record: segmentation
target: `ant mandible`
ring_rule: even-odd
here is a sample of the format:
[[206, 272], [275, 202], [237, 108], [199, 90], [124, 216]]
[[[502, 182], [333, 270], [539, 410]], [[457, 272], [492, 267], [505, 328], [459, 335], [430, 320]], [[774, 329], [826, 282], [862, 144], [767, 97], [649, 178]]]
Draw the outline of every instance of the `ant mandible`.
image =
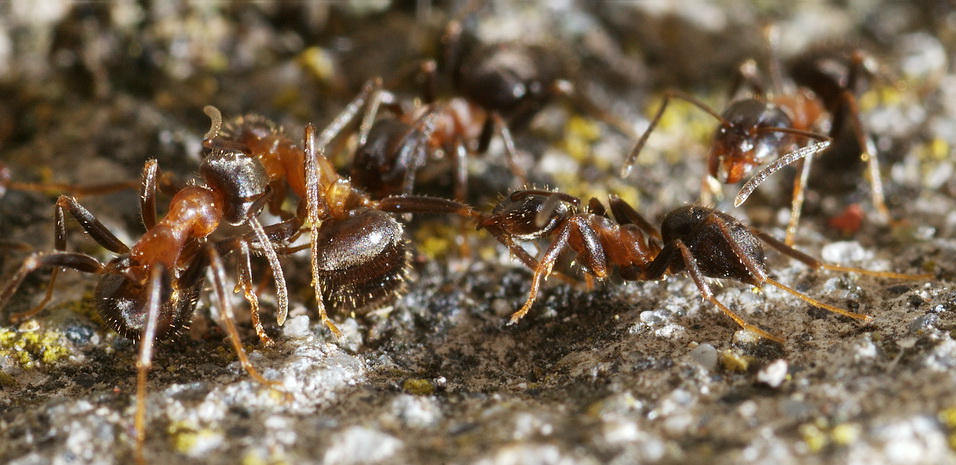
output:
[[[250, 148], [250, 153], [261, 160], [269, 175], [269, 184], [281, 192], [291, 190], [300, 200], [296, 215], [285, 222], [286, 229], [297, 230], [308, 220], [310, 224], [310, 266], [319, 315], [323, 324], [338, 338], [341, 333], [329, 317], [327, 307], [333, 310], [356, 310], [382, 303], [398, 295], [404, 288], [410, 262], [410, 254], [403, 227], [391, 213], [420, 213], [455, 214], [472, 218], [478, 214], [462, 203], [438, 198], [407, 195], [391, 195], [375, 200], [353, 184], [349, 179], [339, 175], [324, 154], [325, 149], [354, 119], [381, 85], [379, 79], [368, 81], [361, 91], [320, 134], [312, 123], [306, 126], [304, 148], [298, 148], [274, 125], [261, 118], [245, 116], [225, 125], [223, 131], [217, 133], [211, 146], [241, 145]], [[222, 120], [215, 110], [208, 110], [213, 114], [214, 128]]]
[[[577, 261], [586, 273], [602, 280], [615, 270], [622, 279], [631, 281], [658, 280], [675, 273], [688, 272], [702, 295], [743, 328], [773, 341], [783, 342], [782, 338], [771, 334], [751, 324], [717, 300], [706, 281], [706, 277], [735, 280], [758, 287], [767, 284], [777, 287], [817, 307], [859, 320], [868, 320], [871, 316], [853, 312], [818, 301], [771, 278], [761, 242], [812, 268], [863, 274], [896, 279], [926, 279], [929, 275], [910, 275], [854, 268], [824, 263], [789, 246], [756, 228], [746, 226], [728, 214], [707, 207], [687, 206], [676, 209], [665, 216], [659, 231], [651, 225], [626, 202], [615, 196], [610, 197], [611, 218], [602, 204], [593, 197], [582, 210], [580, 199], [559, 192], [531, 189], [516, 191], [502, 200], [491, 214], [479, 218], [478, 229], [486, 229], [534, 272], [526, 303], [511, 316], [510, 324], [516, 323], [531, 309], [540, 287], [550, 274], [557, 259], [567, 248], [578, 255]], [[533, 240], [547, 237], [551, 241], [538, 262], [515, 242]]]
[[[755, 62], [750, 59], [740, 67], [729, 95], [734, 96], [742, 85], [747, 85], [754, 92], [751, 96], [732, 101], [721, 114], [698, 99], [678, 91], [667, 91], [655, 115], [622, 166], [621, 175], [627, 177], [648, 138], [659, 122], [670, 100], [675, 98], [687, 101], [719, 120], [708, 155], [708, 171], [702, 182], [702, 194], [707, 191], [709, 177], [726, 184], [737, 184], [756, 167], [773, 162], [750, 179], [740, 190], [735, 200], [735, 206], [740, 206], [760, 183], [776, 170], [802, 159], [802, 165], [794, 183], [790, 218], [786, 230], [785, 243], [792, 246], [800, 216], [813, 156], [826, 150], [833, 138], [841, 137], [843, 129], [849, 122], [864, 159], [868, 162], [873, 203], [884, 218], [890, 218], [884, 199], [878, 164], [860, 120], [859, 111], [853, 91], [865, 64], [865, 56], [855, 52], [849, 59], [847, 75], [843, 81], [834, 80], [821, 70], [811, 68], [821, 66], [811, 60], [804, 61], [790, 73], [798, 87], [786, 89], [779, 75], [776, 60], [772, 60], [771, 69], [775, 92], [768, 95], [760, 81]], [[797, 138], [815, 139], [821, 142], [797, 148]], [[830, 123], [829, 137], [813, 132]], [[774, 49], [772, 31], [768, 31], [768, 39]]]
[[[225, 285], [223, 266], [220, 255], [237, 249], [242, 256], [240, 285], [245, 288], [247, 298], [256, 295], [250, 285], [249, 250], [255, 248], [268, 257], [276, 284], [281, 316], [287, 312], [285, 281], [270, 237], [257, 218], [269, 194], [265, 171], [259, 161], [242, 150], [215, 145], [200, 166], [201, 184], [187, 186], [176, 192], [164, 217], [156, 218], [156, 195], [159, 166], [155, 160], [147, 161], [144, 169], [140, 210], [146, 232], [132, 247], [124, 243], [73, 197], [61, 195], [55, 204], [55, 252], [31, 254], [0, 292], [0, 309], [5, 306], [27, 275], [42, 267], [54, 267], [45, 299], [31, 310], [11, 316], [14, 321], [29, 317], [40, 311], [49, 299], [58, 269], [67, 268], [102, 276], [94, 292], [94, 301], [99, 314], [119, 334], [140, 344], [137, 361], [136, 426], [136, 462], [144, 463], [146, 383], [151, 364], [154, 343], [175, 336], [188, 326], [203, 284], [203, 276], [208, 271], [221, 308], [221, 319], [243, 367], [255, 380], [268, 385], [274, 383], [264, 379], [250, 363], [241, 344]], [[85, 232], [100, 245], [118, 255], [106, 264], [89, 255], [66, 251], [66, 212], [79, 222]], [[251, 234], [213, 242], [209, 237], [224, 222], [251, 227]], [[257, 305], [252, 301], [252, 318], [262, 342], [270, 342], [261, 328]], [[215, 135], [212, 129], [205, 140]]]

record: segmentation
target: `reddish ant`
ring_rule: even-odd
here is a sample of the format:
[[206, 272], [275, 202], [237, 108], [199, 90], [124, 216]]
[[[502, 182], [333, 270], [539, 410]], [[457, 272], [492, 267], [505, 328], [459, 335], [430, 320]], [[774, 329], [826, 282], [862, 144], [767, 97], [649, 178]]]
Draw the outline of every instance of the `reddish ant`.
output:
[[[550, 274], [556, 261], [564, 250], [569, 249], [577, 254], [577, 261], [588, 274], [602, 280], [615, 270], [622, 279], [631, 281], [658, 280], [675, 273], [688, 272], [702, 295], [742, 327], [765, 338], [779, 342], [784, 340], [749, 323], [717, 300], [706, 281], [706, 277], [735, 280], [755, 286], [773, 285], [817, 307], [859, 320], [869, 320], [871, 316], [853, 312], [818, 301], [770, 278], [761, 241], [782, 253], [813, 268], [856, 273], [898, 279], [925, 279], [927, 275], [909, 275], [846, 267], [824, 263], [789, 246], [756, 228], [746, 226], [730, 215], [707, 207], [687, 206], [676, 209], [665, 216], [659, 232], [627, 203], [616, 196], [610, 196], [611, 218], [602, 204], [594, 197], [583, 210], [580, 199], [562, 193], [543, 190], [519, 190], [504, 198], [490, 215], [479, 218], [478, 229], [486, 229], [534, 272], [526, 303], [511, 316], [510, 324], [516, 323], [531, 309], [540, 287]], [[527, 241], [545, 237], [550, 238], [550, 243], [538, 262], [514, 241]]]
[[290, 190], [301, 200], [296, 216], [285, 222], [287, 229], [298, 230], [308, 220], [311, 224], [310, 242], [312, 282], [315, 292], [319, 315], [324, 325], [338, 337], [340, 332], [328, 316], [326, 305], [335, 310], [350, 310], [366, 308], [387, 301], [403, 291], [410, 260], [407, 242], [402, 225], [389, 213], [448, 213], [471, 217], [477, 215], [470, 207], [455, 201], [422, 196], [392, 195], [375, 200], [352, 184], [349, 179], [339, 176], [324, 154], [325, 149], [350, 123], [381, 85], [376, 79], [367, 83], [360, 94], [318, 135], [314, 125], [306, 125], [304, 150], [297, 147], [275, 125], [256, 117], [243, 117], [226, 124], [222, 133], [217, 130], [222, 119], [214, 109], [206, 110], [213, 118], [214, 137], [208, 142], [210, 147], [245, 146], [251, 155], [262, 161], [269, 176], [268, 184], [280, 192]]
[[[786, 231], [785, 244], [792, 245], [800, 216], [813, 155], [825, 151], [830, 145], [830, 139], [842, 136], [843, 128], [849, 123], [869, 168], [873, 203], [884, 218], [890, 218], [883, 196], [878, 163], [861, 123], [854, 90], [860, 73], [864, 67], [865, 57], [860, 53], [854, 53], [847, 64], [849, 70], [843, 81], [834, 80], [822, 69], [823, 65], [811, 60], [802, 61], [790, 73], [798, 87], [784, 90], [774, 59], [771, 68], [775, 93], [767, 94], [758, 77], [755, 63], [751, 59], [741, 66], [730, 95], [735, 94], [740, 86], [746, 84], [755, 93], [751, 96], [732, 101], [722, 115], [695, 98], [677, 91], [668, 91], [650, 124], [622, 166], [621, 175], [627, 177], [651, 132], [655, 129], [672, 97], [685, 100], [715, 117], [720, 123], [714, 134], [708, 157], [708, 171], [702, 183], [702, 191], [706, 193], [708, 176], [726, 184], [738, 183], [754, 168], [772, 161], [770, 165], [749, 180], [741, 189], [735, 201], [735, 206], [741, 205], [755, 188], [772, 173], [797, 160], [802, 160], [802, 166], [794, 182], [791, 215]], [[824, 141], [797, 149], [796, 137], [808, 138]], [[813, 132], [824, 128], [829, 124], [829, 138]]]
[[[255, 248], [268, 257], [276, 283], [281, 316], [287, 311], [285, 283], [271, 239], [256, 217], [270, 193], [260, 161], [242, 151], [215, 147], [199, 167], [203, 184], [184, 187], [173, 196], [167, 214], [159, 220], [156, 213], [156, 197], [158, 166], [155, 160], [148, 161], [144, 168], [140, 209], [146, 232], [134, 245], [127, 246], [73, 197], [60, 196], [55, 205], [55, 251], [51, 253], [33, 253], [0, 291], [0, 308], [4, 307], [27, 275], [42, 267], [54, 267], [46, 295], [39, 305], [28, 311], [10, 316], [14, 321], [28, 318], [41, 310], [49, 300], [57, 272], [63, 267], [100, 275], [94, 299], [98, 311], [114, 330], [130, 340], [139, 341], [135, 426], [137, 463], [144, 463], [146, 382], [151, 363], [154, 342], [172, 338], [188, 326], [202, 287], [204, 273], [208, 271], [221, 308], [222, 321], [244, 369], [256, 380], [265, 384], [274, 384], [258, 374], [249, 361], [242, 346], [225, 286], [224, 272], [220, 254], [238, 250], [242, 256], [240, 285], [244, 287], [247, 298], [255, 295], [249, 284], [249, 248]], [[106, 264], [89, 255], [66, 251], [66, 212], [76, 219], [95, 242], [118, 255]], [[218, 241], [210, 241], [210, 236], [223, 222], [249, 226], [253, 232], [249, 235]], [[258, 308], [252, 298], [252, 319], [262, 341], [268, 342], [258, 318]]]

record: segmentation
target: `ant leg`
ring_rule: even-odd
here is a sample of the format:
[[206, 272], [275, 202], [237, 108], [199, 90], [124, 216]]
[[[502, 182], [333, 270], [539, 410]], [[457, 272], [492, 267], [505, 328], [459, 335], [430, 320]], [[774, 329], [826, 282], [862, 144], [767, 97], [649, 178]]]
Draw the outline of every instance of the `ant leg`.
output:
[[268, 261], [274, 277], [278, 304], [277, 315], [277, 324], [280, 326], [284, 324], [288, 314], [288, 293], [283, 271], [279, 262], [278, 257], [273, 246], [261, 224], [256, 217], [250, 215], [247, 222], [255, 234], [263, 253]]
[[[328, 316], [322, 297], [322, 292], [318, 260], [319, 246], [318, 237], [316, 233], [322, 222], [322, 213], [328, 211], [328, 206], [319, 191], [319, 165], [322, 160], [325, 166], [328, 162], [319, 150], [324, 149], [324, 146], [316, 146], [316, 127], [310, 123], [306, 126], [304, 148], [305, 158], [307, 215], [312, 227], [310, 235], [310, 265], [312, 278], [311, 283], [315, 293], [316, 303], [320, 319], [325, 326], [331, 331], [336, 338], [340, 338], [342, 334]], [[329, 184], [324, 182], [323, 186]], [[330, 180], [338, 179], [334, 177]]]
[[662, 240], [660, 230], [641, 215], [627, 202], [616, 195], [611, 194], [609, 197], [609, 203], [612, 213], [620, 225], [629, 224], [633, 224], [655, 239]]
[[210, 267], [208, 273], [220, 306], [219, 316], [224, 325], [241, 365], [253, 379], [262, 384], [272, 386], [281, 384], [280, 382], [268, 380], [261, 376], [249, 360], [244, 349], [236, 327], [235, 318], [230, 301], [226, 292], [225, 277], [225, 270], [220, 256], [214, 247], [207, 247], [210, 263]]
[[694, 105], [718, 119], [719, 121], [724, 122], [723, 117], [713, 109], [701, 101], [687, 94], [673, 90], [669, 90], [665, 92], [663, 100], [655, 115], [650, 122], [649, 125], [623, 163], [620, 173], [622, 178], [626, 178], [630, 173], [639, 154], [643, 148], [651, 133], [655, 129], [668, 105], [670, 100], [673, 98], [684, 100]]
[[630, 139], [636, 139], [637, 136], [633, 128], [630, 124], [604, 108], [595, 103], [593, 99], [583, 91], [578, 90], [579, 86], [567, 80], [558, 80], [554, 85], [552, 89], [553, 93], [562, 96], [566, 98], [583, 113], [591, 116], [609, 126]]
[[920, 274], [916, 275], [872, 270], [825, 263], [780, 241], [769, 234], [756, 228], [750, 227], [750, 231], [761, 240], [778, 251], [814, 269], [824, 269], [841, 272], [861, 274], [871, 276], [905, 280], [916, 280], [933, 279], [933, 274]]
[[581, 257], [593, 274], [598, 278], [605, 278], [607, 274], [607, 259], [597, 234], [584, 217], [576, 216], [570, 218], [557, 232], [555, 238], [546, 250], [534, 270], [529, 295], [524, 305], [512, 315], [508, 324], [515, 324], [530, 311], [540, 287], [550, 274], [557, 259], [563, 250], [568, 247], [571, 234], [576, 231], [583, 246]]
[[[68, 209], [70, 213], [80, 224], [87, 233], [101, 246], [119, 254], [128, 253], [130, 249], [91, 214], [86, 208], [81, 205], [72, 197], [60, 196], [55, 204], [54, 215], [54, 248], [56, 252], [64, 252], [66, 248], [66, 226], [64, 209]], [[61, 267], [54, 267], [44, 296], [38, 304], [29, 310], [10, 316], [13, 320], [17, 321], [29, 318], [41, 312], [52, 298], [53, 289]], [[86, 271], [71, 265], [64, 265], [70, 268]]]
[[791, 246], [794, 242], [794, 238], [799, 220], [802, 212], [802, 207], [805, 197], [805, 189], [808, 181], [813, 158], [812, 154], [801, 159], [801, 165], [799, 175], [795, 178], [794, 182], [791, 206], [791, 215], [786, 229], [785, 238], [785, 243]]
[[[782, 338], [773, 335], [747, 322], [740, 316], [718, 301], [713, 294], [691, 251], [681, 240], [677, 239], [666, 246], [652, 263], [651, 268], [656, 268], [658, 271], [656, 276], [649, 277], [649, 279], [656, 279], [663, 275], [663, 272], [675, 265], [675, 261], [679, 256], [684, 264], [684, 268], [691, 277], [703, 297], [712, 303], [744, 329], [770, 340], [781, 343], [785, 342]], [[657, 264], [658, 260], [662, 260], [663, 267]]]
[[157, 221], [156, 204], [156, 194], [158, 179], [158, 162], [154, 159], [150, 159], [145, 163], [143, 175], [142, 190], [140, 198], [141, 204], [140, 209], [142, 221], [147, 231], [155, 226]]
[[245, 298], [250, 304], [250, 312], [252, 323], [261, 343], [266, 346], [270, 346], [275, 343], [266, 333], [262, 325], [259, 313], [259, 305], [258, 298], [252, 283], [252, 275], [248, 243], [242, 240], [239, 244], [239, 270], [235, 292], [242, 291]]
[[[872, 318], [867, 315], [853, 312], [821, 302], [778, 282], [767, 275], [766, 271], [757, 266], [753, 258], [741, 249], [739, 243], [735, 240], [725, 221], [715, 216], [710, 216], [707, 221], [713, 221], [717, 226], [739, 260], [748, 270], [756, 281], [773, 285], [795, 296], [816, 307], [825, 309], [831, 312], [866, 321]], [[789, 249], [794, 250], [788, 246], [783, 245]]]
[[[130, 248], [121, 241], [104, 225], [98, 220], [84, 207], [73, 197], [64, 196], [60, 196], [56, 203], [57, 214], [62, 216], [62, 209], [66, 208], [90, 237], [100, 245], [105, 248], [118, 254], [125, 254], [130, 252]], [[58, 228], [58, 234], [64, 234], [63, 245], [65, 245], [65, 225], [61, 224]]]
[[[455, 200], [463, 204], [467, 200], [468, 186], [468, 151], [464, 143], [460, 137], [456, 137], [454, 142], [455, 180], [454, 192]], [[459, 235], [458, 239], [459, 251], [462, 257], [469, 257], [471, 253], [467, 232], [468, 228], [468, 224], [463, 217], [459, 222]]]
[[139, 355], [136, 363], [137, 375], [136, 406], [134, 419], [135, 437], [136, 444], [135, 457], [137, 464], [145, 465], [144, 447], [145, 443], [146, 423], [147, 375], [151, 367], [152, 351], [158, 324], [158, 319], [161, 308], [162, 275], [165, 268], [161, 265], [157, 265], [151, 270], [147, 284], [146, 320], [140, 340], [140, 346]]
[[[40, 268], [53, 265], [55, 271], [61, 268], [68, 268], [87, 273], [101, 273], [105, 266], [92, 257], [83, 254], [58, 251], [50, 254], [46, 254], [39, 252], [31, 254], [23, 263], [14, 275], [8, 279], [5, 285], [0, 292], [0, 309], [6, 306], [8, 301], [20, 286], [27, 275]], [[48, 286], [48, 291], [42, 302], [28, 311], [11, 315], [11, 320], [19, 321], [30, 317], [41, 311], [50, 298], [52, 286], [52, 277], [51, 282]]]
[[[506, 161], [513, 175], [518, 178], [521, 185], [526, 185], [529, 183], [526, 172], [518, 163], [518, 153], [512, 136], [507, 124], [499, 114], [491, 112], [490, 117], [494, 127], [497, 131], [502, 139], [505, 149]], [[483, 152], [483, 150], [478, 151]]]
[[[860, 113], [856, 97], [850, 90], [844, 89], [842, 93], [843, 102], [838, 108], [837, 113], [833, 118], [834, 123], [830, 135], [836, 137], [838, 130], [842, 130], [842, 125], [848, 117], [858, 143], [862, 151], [861, 155], [862, 159], [867, 165], [871, 189], [871, 196], [874, 206], [885, 221], [893, 224], [893, 219], [885, 202], [885, 197], [882, 182], [882, 176], [875, 148], [865, 131], [860, 117]], [[855, 65], [851, 69], [851, 77], [856, 76]]]

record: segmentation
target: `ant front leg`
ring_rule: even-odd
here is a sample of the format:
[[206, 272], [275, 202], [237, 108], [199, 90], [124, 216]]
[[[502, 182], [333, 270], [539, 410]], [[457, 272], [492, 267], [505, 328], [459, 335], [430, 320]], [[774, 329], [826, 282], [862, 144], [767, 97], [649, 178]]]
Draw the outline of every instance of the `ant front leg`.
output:
[[515, 324], [530, 311], [541, 285], [551, 273], [553, 266], [564, 249], [569, 247], [576, 249], [575, 245], [580, 245], [581, 260], [584, 264], [597, 278], [602, 279], [607, 276], [607, 259], [603, 247], [597, 234], [587, 222], [587, 218], [580, 216], [574, 216], [569, 218], [558, 230], [553, 241], [545, 251], [534, 270], [528, 297], [525, 304], [517, 311], [512, 314], [508, 325]]
[[253, 326], [262, 344], [269, 347], [275, 343], [266, 333], [262, 325], [259, 313], [259, 304], [257, 295], [253, 286], [249, 247], [247, 242], [241, 241], [239, 244], [239, 270], [236, 287], [236, 291], [242, 290], [245, 298], [250, 305], [250, 313]]
[[[47, 256], [73, 255], [80, 257], [89, 257], [79, 254], [65, 254], [66, 246], [66, 227], [65, 210], [69, 212], [77, 221], [88, 235], [105, 248], [118, 254], [128, 253], [130, 249], [111, 232], [84, 207], [73, 197], [60, 196], [55, 204], [54, 215], [54, 247], [56, 254]], [[51, 299], [55, 283], [61, 268], [66, 267], [81, 271], [96, 272], [102, 269], [102, 265], [91, 268], [92, 264], [84, 263], [82, 259], [76, 258], [72, 261], [66, 260], [67, 265], [53, 267], [44, 297], [36, 306], [27, 311], [11, 315], [11, 320], [18, 321], [30, 318], [42, 311]], [[17, 273], [21, 281], [26, 274]], [[46, 259], [52, 262], [58, 259]], [[26, 262], [24, 268], [28, 267]]]

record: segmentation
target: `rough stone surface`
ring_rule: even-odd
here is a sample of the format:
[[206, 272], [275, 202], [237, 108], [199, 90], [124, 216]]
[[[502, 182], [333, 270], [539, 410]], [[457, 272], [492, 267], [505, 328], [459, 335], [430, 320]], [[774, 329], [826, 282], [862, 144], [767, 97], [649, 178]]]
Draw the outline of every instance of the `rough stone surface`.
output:
[[[451, 241], [458, 230], [454, 219], [417, 219], [407, 228], [418, 251], [407, 293], [390, 306], [361, 317], [335, 316], [344, 337], [335, 341], [313, 313], [305, 253], [282, 258], [292, 296], [292, 316], [280, 329], [273, 318], [274, 298], [267, 278], [262, 295], [267, 330], [278, 344], [262, 348], [247, 321], [239, 327], [254, 366], [277, 387], [262, 386], [245, 373], [209, 309], [216, 299], [203, 294], [189, 336], [158, 346], [149, 380], [146, 456], [151, 463], [266, 464], [454, 463], [459, 464], [801, 463], [956, 463], [956, 289], [956, 183], [951, 178], [956, 158], [956, 10], [946, 2], [865, 2], [846, 8], [815, 2], [749, 8], [746, 2], [559, 2], [546, 7], [522, 2], [487, 5], [465, 24], [489, 40], [541, 40], [577, 58], [577, 85], [642, 132], [664, 89], [678, 88], [722, 108], [736, 68], [747, 57], [766, 63], [760, 25], [773, 21], [780, 27], [780, 54], [785, 58], [822, 41], [838, 39], [866, 46], [882, 65], [859, 103], [880, 155], [890, 207], [900, 223], [886, 226], [869, 204], [868, 183], [852, 172], [850, 187], [812, 184], [797, 245], [802, 250], [851, 267], [935, 275], [932, 279], [908, 281], [808, 269], [777, 254], [769, 261], [776, 279], [812, 297], [873, 316], [866, 324], [828, 313], [769, 285], [759, 293], [736, 282], [714, 287], [717, 298], [749, 321], [787, 340], [781, 345], [742, 330], [703, 298], [690, 278], [679, 274], [661, 282], [599, 283], [592, 290], [550, 279], [527, 318], [510, 327], [505, 320], [525, 300], [531, 274], [484, 233], [468, 234], [472, 255], [461, 258]], [[306, 121], [324, 125], [373, 75], [395, 76], [422, 56], [435, 56], [435, 43], [449, 17], [443, 3], [430, 10], [383, 3], [48, 2], [0, 2], [0, 158], [15, 180], [84, 184], [138, 178], [148, 157], [185, 180], [197, 173], [201, 137], [210, 126], [201, 107], [214, 103], [226, 116], [256, 111], [282, 123], [297, 140]], [[63, 273], [46, 312], [16, 326], [6, 316], [36, 303], [45, 290], [46, 272], [29, 276], [3, 312], [0, 327], [0, 464], [131, 463], [136, 345], [103, 328], [89, 302], [96, 277], [73, 272]], [[533, 181], [585, 196], [619, 192], [652, 219], [697, 198], [713, 118], [679, 102], [652, 136], [636, 170], [625, 182], [615, 174], [632, 141], [555, 101], [515, 138], [519, 147], [535, 157]], [[0, 276], [10, 276], [28, 251], [52, 249], [54, 196], [8, 190], [0, 199]], [[742, 209], [730, 209], [729, 196], [716, 205], [780, 237], [789, 199], [785, 172], [761, 187]], [[82, 197], [82, 203], [128, 244], [142, 235], [136, 192]], [[498, 141], [488, 155], [470, 161], [472, 203], [483, 210], [510, 184]], [[845, 236], [827, 224], [854, 201], [864, 209], [863, 229]], [[68, 248], [108, 260], [111, 255], [84, 236], [71, 220]], [[449, 175], [439, 173], [422, 191], [450, 195]], [[398, 79], [394, 88], [413, 93], [418, 84]]]

